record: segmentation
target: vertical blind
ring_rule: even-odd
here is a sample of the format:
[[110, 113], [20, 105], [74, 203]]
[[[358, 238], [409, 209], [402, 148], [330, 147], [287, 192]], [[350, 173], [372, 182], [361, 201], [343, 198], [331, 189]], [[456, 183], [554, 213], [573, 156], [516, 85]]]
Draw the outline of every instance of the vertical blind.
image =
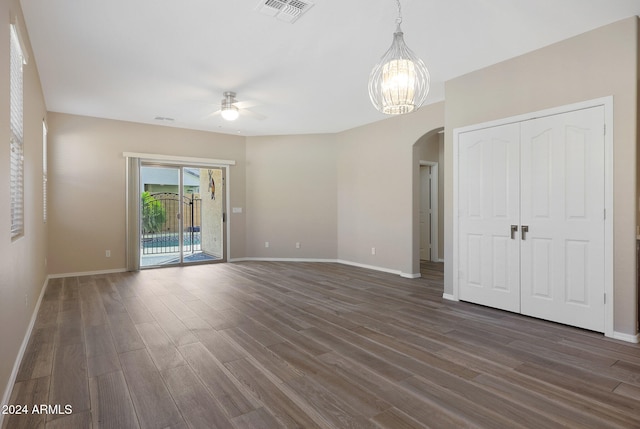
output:
[[23, 124], [23, 69], [24, 57], [16, 26], [11, 24], [10, 49], [10, 185], [11, 233], [11, 238], [24, 234], [24, 165]]
[[140, 223], [140, 207], [141, 201], [140, 194], [141, 190], [140, 185], [140, 172], [141, 162], [140, 158], [134, 157], [127, 157], [126, 178], [127, 186], [126, 195], [126, 207], [127, 217], [126, 230], [127, 252], [127, 271], [140, 271], [140, 250], [141, 246]]

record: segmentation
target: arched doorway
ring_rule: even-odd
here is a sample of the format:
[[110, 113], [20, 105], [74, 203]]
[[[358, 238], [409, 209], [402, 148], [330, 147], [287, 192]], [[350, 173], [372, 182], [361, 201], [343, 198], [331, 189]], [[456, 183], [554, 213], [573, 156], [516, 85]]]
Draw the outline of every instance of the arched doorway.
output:
[[434, 264], [442, 264], [444, 260], [444, 134], [444, 128], [437, 128], [426, 133], [415, 142], [413, 146], [413, 252], [413, 259], [412, 264], [415, 268], [414, 272], [420, 272], [432, 270]]

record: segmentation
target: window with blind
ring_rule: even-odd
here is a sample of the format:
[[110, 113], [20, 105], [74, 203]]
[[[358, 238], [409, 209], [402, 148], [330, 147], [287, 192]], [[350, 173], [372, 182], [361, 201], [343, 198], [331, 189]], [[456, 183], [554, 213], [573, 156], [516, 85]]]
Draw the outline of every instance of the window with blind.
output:
[[11, 233], [12, 238], [20, 236], [24, 233], [24, 158], [23, 129], [23, 64], [25, 59], [19, 38], [17, 29], [15, 25], [10, 25], [10, 36], [10, 189]]

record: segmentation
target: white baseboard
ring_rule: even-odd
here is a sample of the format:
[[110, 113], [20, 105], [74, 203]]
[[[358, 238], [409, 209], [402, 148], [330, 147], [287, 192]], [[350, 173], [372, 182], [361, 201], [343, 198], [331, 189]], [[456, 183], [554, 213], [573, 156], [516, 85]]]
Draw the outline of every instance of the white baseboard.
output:
[[400, 275], [401, 277], [410, 279], [421, 278], [421, 273], [400, 273]]
[[611, 338], [631, 343], [640, 343], [640, 334], [635, 334], [635, 335], [617, 332], [614, 331], [613, 336], [612, 334]]
[[401, 271], [370, 265], [345, 260], [335, 259], [327, 259], [305, 258], [277, 258], [255, 257], [246, 257], [242, 258], [238, 258], [230, 259], [229, 262], [257, 261], [278, 262], [310, 262], [333, 263], [337, 263], [351, 266], [379, 271], [402, 276], [408, 278], [415, 278], [420, 277], [420, 274], [410, 274], [402, 273]]
[[443, 263], [446, 261], [444, 259], [440, 258], [436, 260], [438, 261], [437, 262]]
[[275, 258], [253, 257], [244, 257], [242, 258], [237, 258], [229, 259], [228, 262], [234, 262], [255, 261], [278, 262], [314, 262], [331, 263], [335, 263], [338, 261], [334, 259], [303, 258]]
[[346, 265], [373, 270], [397, 275], [402, 275], [401, 271], [365, 264], [344, 260], [337, 259], [335, 262]]
[[117, 268], [119, 269], [102, 270], [96, 271], [76, 272], [72, 273], [68, 273], [50, 274], [49, 279], [59, 278], [72, 277], [77, 277], [93, 275], [97, 275], [117, 273], [127, 272], [127, 268]]
[[[227, 261], [231, 263], [235, 262], [254, 261], [279, 262], [307, 262], [330, 263], [336, 263], [383, 272], [402, 276], [401, 277], [413, 279], [422, 277], [420, 273], [404, 273], [399, 270], [390, 269], [388, 268], [354, 262], [345, 260], [337, 259], [311, 258], [281, 258], [259, 257], [244, 257], [240, 258], [232, 258]], [[127, 272], [126, 267], [117, 269], [93, 271], [66, 273], [53, 274], [49, 275], [49, 279], [71, 277], [76, 277], [116, 273]]]
[[451, 301], [460, 301], [453, 296], [455, 295], [444, 293], [443, 293], [443, 299]]
[[[45, 291], [48, 285], [49, 277], [47, 277], [44, 283], [37, 301], [32, 314], [30, 322], [28, 326], [16, 359], [14, 363], [13, 368], [3, 395], [1, 404], [9, 404], [10, 398], [18, 373], [25, 352], [32, 332]], [[2, 427], [5, 415], [0, 412], [0, 427]]]

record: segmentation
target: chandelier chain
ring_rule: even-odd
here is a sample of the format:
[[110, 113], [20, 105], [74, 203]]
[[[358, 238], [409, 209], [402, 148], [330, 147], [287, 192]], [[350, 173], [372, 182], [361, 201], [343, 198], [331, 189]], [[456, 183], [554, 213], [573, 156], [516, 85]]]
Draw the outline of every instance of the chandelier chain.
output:
[[397, 24], [401, 24], [402, 20], [402, 16], [401, 5], [400, 0], [396, 0], [398, 12], [398, 17], [396, 20]]

